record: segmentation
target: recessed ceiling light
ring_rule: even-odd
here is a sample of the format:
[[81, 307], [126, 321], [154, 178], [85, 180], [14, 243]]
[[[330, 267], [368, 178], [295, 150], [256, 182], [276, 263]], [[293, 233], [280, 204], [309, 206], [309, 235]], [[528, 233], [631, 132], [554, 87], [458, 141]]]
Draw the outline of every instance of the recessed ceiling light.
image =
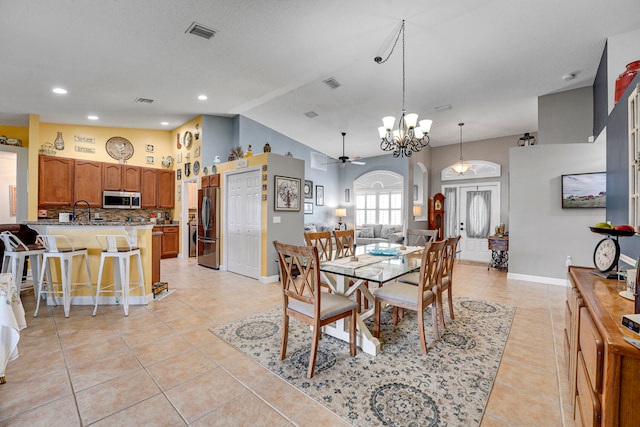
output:
[[90, 120], [98, 120], [98, 116], [94, 115], [89, 115], [87, 118]]
[[199, 95], [198, 98], [200, 100], [206, 100], [209, 98], [206, 95], [202, 94], [203, 95]]
[[168, 126], [169, 124], [169, 122], [165, 121], [161, 122], [161, 125], [164, 126]]
[[562, 80], [567, 81], [569, 81], [575, 79], [576, 75], [576, 73], [569, 73], [567, 74], [562, 76]]
[[67, 94], [67, 90], [63, 88], [57, 87], [55, 88], [53, 88], [52, 91], [57, 94]]

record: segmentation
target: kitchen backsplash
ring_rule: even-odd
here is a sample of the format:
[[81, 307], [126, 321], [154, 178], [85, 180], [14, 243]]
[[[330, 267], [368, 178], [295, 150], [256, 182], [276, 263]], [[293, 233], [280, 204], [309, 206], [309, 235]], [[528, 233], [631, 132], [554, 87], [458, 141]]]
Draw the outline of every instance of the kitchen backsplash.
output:
[[[172, 218], [172, 210], [156, 208], [152, 209], [113, 209], [91, 208], [91, 219], [100, 218], [105, 221], [127, 221], [130, 217], [132, 221], [149, 221], [153, 212], [156, 216], [159, 223], [162, 220]], [[59, 213], [72, 213], [72, 209], [68, 207], [50, 207], [46, 209], [46, 217], [39, 216], [39, 219], [44, 219], [57, 220], [59, 217]], [[76, 215], [78, 219], [87, 220], [87, 206], [79, 205], [76, 209]]]

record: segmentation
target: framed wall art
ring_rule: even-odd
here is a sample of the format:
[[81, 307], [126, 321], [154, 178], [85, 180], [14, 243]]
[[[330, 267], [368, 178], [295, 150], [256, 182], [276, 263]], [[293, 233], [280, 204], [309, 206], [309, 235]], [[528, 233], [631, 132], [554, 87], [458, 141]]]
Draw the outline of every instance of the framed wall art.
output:
[[304, 198], [307, 199], [313, 199], [313, 182], [309, 180], [305, 180], [304, 183]]
[[301, 206], [300, 202], [301, 190], [301, 179], [281, 176], [275, 176], [275, 204], [274, 209], [277, 211], [299, 211]]
[[146, 156], [146, 162], [147, 164], [151, 164], [155, 163], [155, 157], [151, 155], [147, 155], [149, 156]]
[[304, 205], [304, 214], [313, 214], [313, 203], [311, 202], [305, 202]]
[[324, 204], [324, 186], [316, 186], [316, 205], [319, 206], [323, 206]]
[[145, 148], [146, 150], [146, 152], [150, 152], [151, 153], [155, 152], [155, 146], [152, 144], [146, 144]]

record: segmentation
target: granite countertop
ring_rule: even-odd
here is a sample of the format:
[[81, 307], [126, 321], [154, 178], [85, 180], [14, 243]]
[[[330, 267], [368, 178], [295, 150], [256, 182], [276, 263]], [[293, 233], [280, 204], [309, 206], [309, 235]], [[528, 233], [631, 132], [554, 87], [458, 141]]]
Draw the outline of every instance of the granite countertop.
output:
[[[31, 225], [49, 225], [72, 226], [147, 226], [151, 225], [156, 226], [166, 225], [164, 224], [154, 224], [150, 221], [106, 221], [102, 220], [94, 221], [76, 221], [62, 222], [52, 219], [47, 220], [31, 221], [24, 222], [24, 224]], [[177, 223], [175, 224], [166, 224], [167, 225], [180, 225]]]

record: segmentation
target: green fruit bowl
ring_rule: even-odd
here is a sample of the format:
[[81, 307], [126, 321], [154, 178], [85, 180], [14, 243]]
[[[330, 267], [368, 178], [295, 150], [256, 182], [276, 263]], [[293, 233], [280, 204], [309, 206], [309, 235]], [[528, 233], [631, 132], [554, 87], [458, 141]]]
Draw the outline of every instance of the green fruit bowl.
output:
[[619, 230], [604, 228], [589, 227], [592, 232], [600, 234], [605, 234], [613, 236], [632, 236], [636, 233], [633, 231]]

